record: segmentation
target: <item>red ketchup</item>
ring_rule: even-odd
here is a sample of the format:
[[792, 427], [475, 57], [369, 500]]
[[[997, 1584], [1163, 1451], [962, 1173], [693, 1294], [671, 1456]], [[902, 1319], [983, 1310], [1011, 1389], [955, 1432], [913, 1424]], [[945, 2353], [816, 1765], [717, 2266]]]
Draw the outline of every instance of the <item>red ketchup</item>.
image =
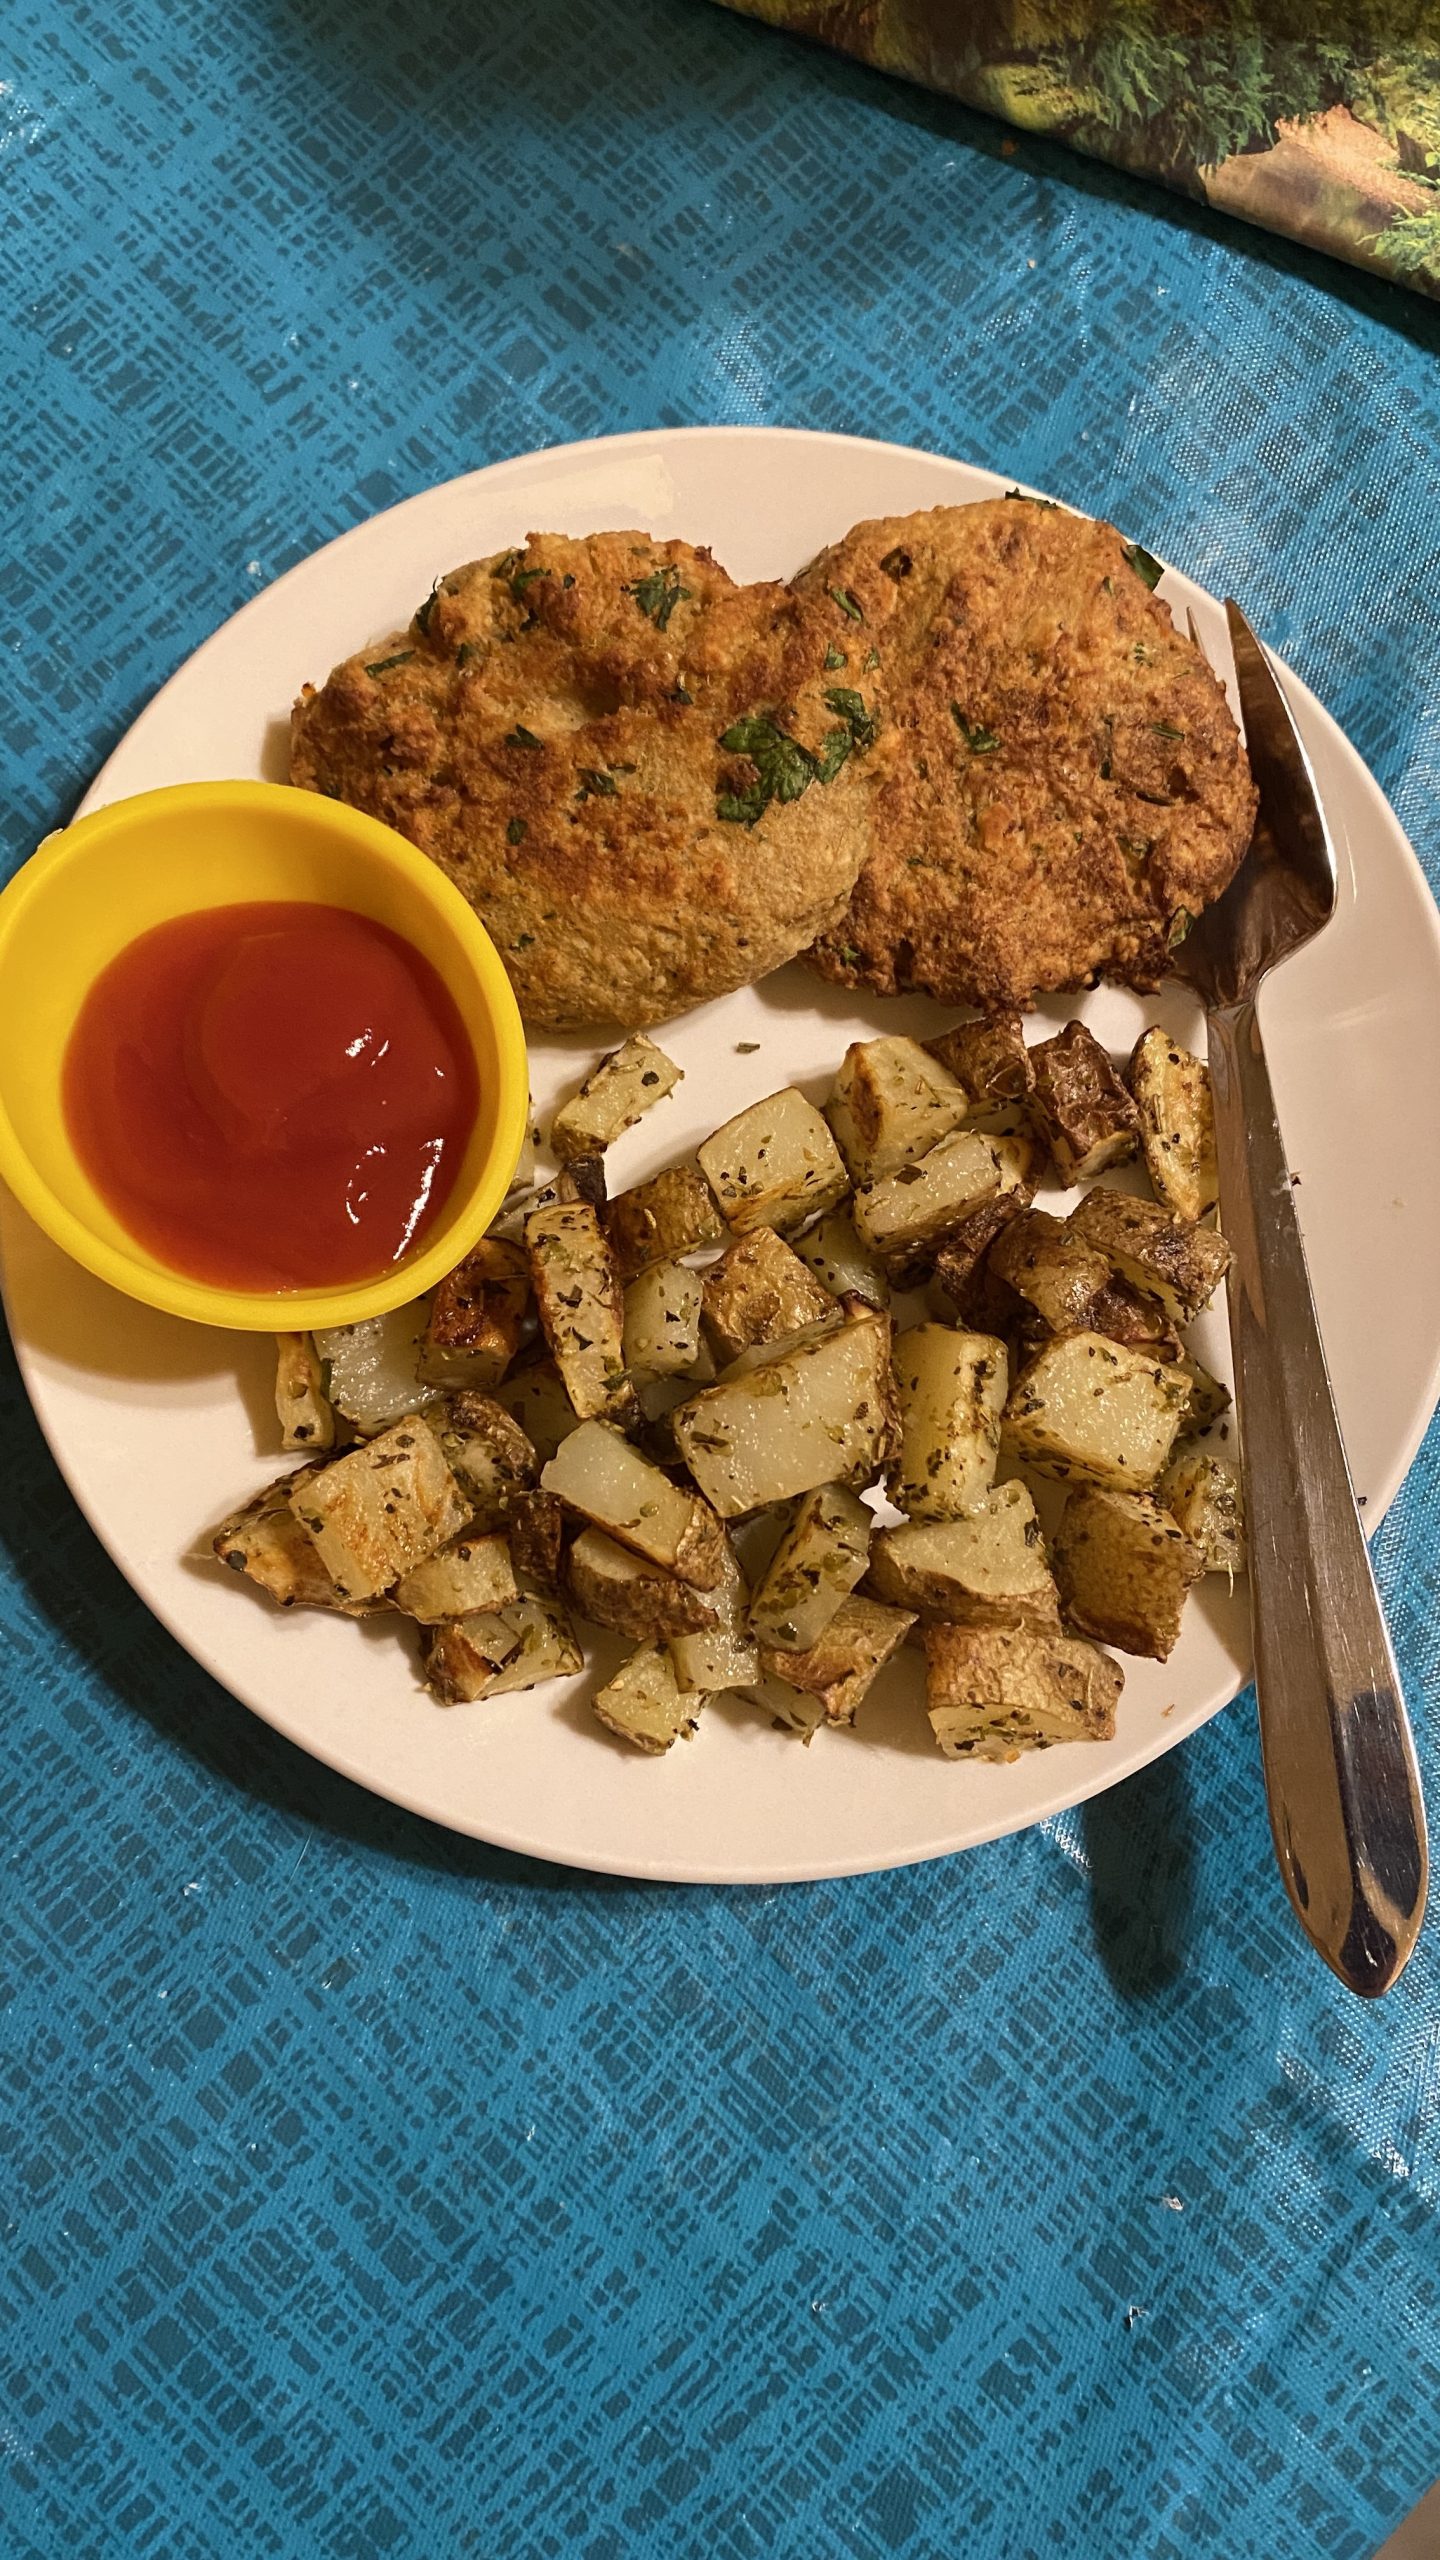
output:
[[247, 1292], [342, 1285], [382, 1274], [422, 1240], [450, 1196], [476, 1116], [477, 1086], [472, 1048], [455, 1003], [431, 963], [394, 931], [354, 912], [317, 903], [255, 902], [184, 914], [139, 936], [106, 967], [89, 992], [72, 1032], [64, 1063], [64, 1109], [71, 1139], [90, 1180], [132, 1236], [165, 1263], [197, 1280]]

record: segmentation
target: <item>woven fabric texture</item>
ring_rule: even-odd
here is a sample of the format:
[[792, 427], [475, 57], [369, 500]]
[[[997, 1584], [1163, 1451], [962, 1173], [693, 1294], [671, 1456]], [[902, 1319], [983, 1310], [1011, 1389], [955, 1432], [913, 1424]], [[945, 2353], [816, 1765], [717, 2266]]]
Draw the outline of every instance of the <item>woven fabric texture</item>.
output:
[[[1365, 2560], [1440, 2469], [1435, 1941], [1377, 2010], [1350, 2002], [1300, 1944], [1271, 1865], [1251, 1710], [1243, 1703], [1125, 1789], [1028, 1835], [923, 1870], [787, 1891], [653, 1890], [529, 1867], [401, 1816], [304, 1760], [211, 1686], [147, 1617], [77, 1517], [7, 1368], [0, 1475], [0, 1780], [5, 1808], [0, 1976], [0, 2551], [9, 2560], [1260, 2560]], [[1215, 588], [1234, 588], [1375, 764], [1428, 862], [1440, 851], [1440, 382], [1430, 307], [696, 0], [549, 0], [461, 11], [433, 0], [10, 0], [0, 62], [0, 405], [5, 421], [3, 859], [12, 867], [59, 821], [157, 684], [261, 582], [390, 499], [532, 445], [653, 423], [767, 419], [913, 441], [991, 465], [1108, 515]], [[1440, 1451], [1433, 1440], [1380, 1537], [1380, 1565], [1433, 1779]]]

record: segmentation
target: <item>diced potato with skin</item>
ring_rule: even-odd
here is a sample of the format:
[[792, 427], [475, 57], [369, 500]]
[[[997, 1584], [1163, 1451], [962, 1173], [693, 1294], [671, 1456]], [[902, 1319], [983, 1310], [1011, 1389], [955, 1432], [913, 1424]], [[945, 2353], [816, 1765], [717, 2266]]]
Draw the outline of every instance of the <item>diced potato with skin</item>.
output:
[[854, 1180], [872, 1180], [918, 1158], [961, 1125], [968, 1113], [967, 1095], [951, 1073], [915, 1040], [894, 1036], [850, 1045], [826, 1105], [826, 1116]]
[[466, 1703], [532, 1687], [545, 1680], [570, 1675], [584, 1668], [584, 1657], [565, 1611], [539, 1598], [523, 1597], [501, 1609], [447, 1622], [433, 1629], [425, 1648], [425, 1673], [430, 1692], [443, 1705]]
[[564, 1441], [542, 1473], [542, 1487], [621, 1543], [702, 1590], [712, 1589], [724, 1569], [726, 1540], [712, 1509], [689, 1489], [674, 1483], [608, 1424], [589, 1419]]
[[1204, 1570], [1204, 1559], [1166, 1507], [1153, 1497], [1084, 1486], [1070, 1492], [1051, 1546], [1065, 1619], [1077, 1630], [1123, 1651], [1164, 1661], [1179, 1637], [1184, 1602], [1190, 1587]]
[[432, 1422], [448, 1464], [473, 1502], [475, 1513], [488, 1523], [502, 1515], [512, 1494], [520, 1488], [534, 1485], [538, 1478], [540, 1457], [525, 1430], [496, 1399], [471, 1389], [450, 1396], [434, 1413]]
[[743, 1686], [759, 1675], [759, 1652], [750, 1628], [751, 1594], [728, 1535], [724, 1543], [723, 1571], [706, 1595], [716, 1610], [715, 1626], [670, 1639], [670, 1652], [676, 1677], [682, 1689], [714, 1693]]
[[860, 1241], [848, 1209], [837, 1208], [794, 1240], [793, 1250], [832, 1296], [839, 1298], [857, 1294], [879, 1308], [889, 1306], [890, 1286], [878, 1261]]
[[1012, 1222], [1025, 1214], [1025, 1204], [1015, 1192], [995, 1192], [950, 1230], [934, 1256], [934, 1279], [940, 1290], [952, 1300], [965, 1325], [974, 1331], [999, 1332], [1019, 1318], [1020, 1303], [1014, 1292], [1000, 1283], [991, 1272], [988, 1253], [995, 1240]]
[[915, 1522], [878, 1531], [873, 1546], [866, 1589], [885, 1602], [912, 1610], [922, 1620], [984, 1627], [1021, 1625], [1059, 1628], [1059, 1604], [1040, 1525], [1029, 1489], [1016, 1479], [993, 1487], [961, 1518], [940, 1522]]
[[276, 1335], [277, 1359], [275, 1393], [276, 1410], [282, 1431], [282, 1447], [288, 1451], [329, 1450], [335, 1443], [335, 1415], [324, 1390], [324, 1369], [309, 1332], [284, 1332]]
[[531, 1293], [529, 1258], [521, 1246], [486, 1237], [440, 1283], [434, 1294], [418, 1358], [419, 1377], [436, 1385], [489, 1390], [503, 1378], [519, 1348]]
[[562, 1163], [600, 1153], [637, 1122], [682, 1080], [682, 1070], [643, 1034], [636, 1034], [602, 1060], [577, 1093], [555, 1113], [551, 1127], [551, 1146]]
[[624, 1296], [623, 1353], [626, 1368], [635, 1380], [693, 1374], [702, 1356], [701, 1316], [704, 1285], [700, 1273], [673, 1261], [650, 1266], [629, 1283]]
[[1188, 1399], [1182, 1413], [1182, 1425], [1187, 1431], [1200, 1432], [1206, 1430], [1222, 1418], [1232, 1405], [1230, 1390], [1209, 1372], [1188, 1350], [1182, 1347], [1175, 1365], [1185, 1385]]
[[633, 1386], [625, 1370], [623, 1346], [623, 1299], [618, 1270], [595, 1209], [579, 1201], [538, 1211], [526, 1219], [525, 1234], [537, 1307], [545, 1336], [573, 1407], [582, 1420], [600, 1417], [624, 1423], [638, 1419]]
[[1142, 1034], [1129, 1059], [1128, 1081], [1139, 1115], [1141, 1140], [1147, 1171], [1157, 1199], [1181, 1220], [1195, 1224], [1217, 1205], [1219, 1193], [1212, 1092], [1208, 1066], [1154, 1025]]
[[765, 1710], [775, 1723], [797, 1734], [807, 1746], [815, 1733], [827, 1721], [824, 1699], [794, 1688], [789, 1682], [768, 1674], [746, 1684], [741, 1694], [749, 1701]]
[[835, 1206], [850, 1190], [849, 1176], [830, 1129], [822, 1115], [797, 1088], [788, 1087], [752, 1105], [725, 1123], [697, 1151], [698, 1161], [732, 1229], [742, 1234], [762, 1224], [785, 1234]]
[[541, 1462], [553, 1457], [560, 1444], [577, 1426], [579, 1421], [556, 1366], [546, 1357], [511, 1373], [494, 1392], [494, 1401], [515, 1420], [531, 1441]]
[[803, 1495], [757, 1588], [751, 1611], [751, 1625], [759, 1641], [776, 1650], [804, 1652], [814, 1645], [866, 1572], [875, 1515], [846, 1487], [833, 1483]]
[[1068, 1221], [1072, 1232], [1100, 1251], [1129, 1285], [1156, 1300], [1173, 1326], [1190, 1321], [1209, 1301], [1230, 1265], [1230, 1248], [1214, 1229], [1186, 1226], [1158, 1204], [1099, 1187], [1079, 1202]]
[[665, 1645], [651, 1642], [632, 1654], [610, 1681], [597, 1692], [592, 1702], [595, 1714], [612, 1733], [649, 1754], [659, 1754], [669, 1749], [677, 1739], [693, 1737], [706, 1698], [703, 1692], [681, 1690]]
[[584, 1529], [571, 1547], [567, 1563], [568, 1588], [578, 1613], [596, 1624], [643, 1642], [694, 1633], [716, 1624], [719, 1616], [712, 1596], [699, 1591], [619, 1545], [604, 1532], [592, 1526]]
[[623, 1280], [627, 1281], [653, 1263], [678, 1258], [720, 1240], [726, 1232], [709, 1185], [694, 1165], [681, 1165], [664, 1170], [609, 1202], [604, 1218], [605, 1230]]
[[1142, 1492], [1152, 1488], [1166, 1463], [1187, 1402], [1188, 1387], [1176, 1363], [1168, 1366], [1090, 1331], [1079, 1331], [1047, 1342], [1015, 1380], [1005, 1411], [1002, 1440], [1014, 1457], [1053, 1478], [1087, 1480], [1117, 1491]]
[[520, 1596], [508, 1545], [503, 1534], [462, 1535], [402, 1577], [391, 1594], [395, 1608], [423, 1624], [433, 1624], [506, 1605]]
[[977, 1132], [961, 1130], [934, 1148], [920, 1162], [857, 1189], [852, 1210], [858, 1235], [881, 1261], [893, 1280], [902, 1285], [928, 1268], [941, 1241], [984, 1200], [1002, 1188], [1001, 1167], [991, 1142]]
[[704, 1321], [717, 1358], [731, 1361], [751, 1346], [789, 1335], [835, 1314], [833, 1297], [786, 1242], [769, 1227], [760, 1227], [733, 1242], [705, 1276], [703, 1286]]
[[894, 1363], [900, 1418], [898, 1458], [889, 1482], [893, 1500], [912, 1518], [927, 1520], [955, 1519], [980, 1500], [993, 1484], [1009, 1383], [1009, 1363], [1005, 1344], [995, 1337], [928, 1323], [903, 1332], [895, 1342]]
[[1179, 1358], [1183, 1349], [1178, 1335], [1154, 1300], [1143, 1297], [1122, 1280], [1112, 1277], [1091, 1301], [1085, 1316], [1085, 1329], [1103, 1334], [1123, 1344], [1148, 1351], [1154, 1358], [1168, 1363]]
[[915, 1621], [911, 1613], [854, 1595], [844, 1601], [815, 1645], [803, 1652], [761, 1646], [761, 1671], [819, 1699], [829, 1723], [848, 1726], [880, 1670], [904, 1641]]
[[946, 1067], [963, 1089], [974, 1112], [988, 1111], [1025, 1098], [1033, 1085], [1033, 1072], [1019, 1012], [1006, 1011], [957, 1025], [954, 1029], [924, 1044], [930, 1055]]
[[1015, 1195], [1027, 1206], [1047, 1168], [1047, 1152], [1043, 1140], [1031, 1129], [1017, 1128], [986, 1133], [999, 1170], [1001, 1191]]
[[1050, 1148], [1061, 1181], [1067, 1186], [1096, 1177], [1105, 1167], [1133, 1158], [1137, 1148], [1138, 1114], [1133, 1100], [1104, 1050], [1084, 1025], [1074, 1020], [1050, 1040], [1035, 1045], [1030, 1052], [1034, 1080], [1027, 1107]]
[[327, 1465], [294, 1495], [295, 1514], [310, 1536], [342, 1600], [361, 1600], [386, 1590], [469, 1524], [470, 1503], [446, 1461], [438, 1439], [422, 1416], [410, 1415], [370, 1442]]
[[292, 1508], [291, 1496], [316, 1478], [322, 1470], [312, 1467], [294, 1471], [263, 1490], [226, 1521], [216, 1533], [211, 1545], [218, 1560], [232, 1570], [246, 1575], [282, 1607], [313, 1606], [350, 1615], [367, 1614], [368, 1603], [343, 1598]]
[[1206, 1452], [1191, 1451], [1178, 1454], [1160, 1481], [1158, 1496], [1201, 1556], [1205, 1572], [1225, 1571], [1232, 1577], [1245, 1569], [1247, 1557], [1243, 1494], [1236, 1471]]
[[1123, 1674], [1112, 1658], [1084, 1639], [1020, 1628], [980, 1628], [936, 1624], [925, 1629], [928, 1713], [936, 1739], [947, 1756], [1013, 1762], [1023, 1750], [1072, 1741], [1112, 1739]]
[[677, 1408], [671, 1420], [676, 1442], [702, 1492], [724, 1519], [736, 1517], [835, 1481], [862, 1485], [873, 1480], [888, 1461], [895, 1428], [895, 1407], [889, 1355], [890, 1329], [885, 1316], [856, 1300], [848, 1303], [843, 1324], [772, 1358], [743, 1378], [717, 1384]]
[[1016, 1218], [994, 1239], [986, 1259], [990, 1273], [1028, 1302], [1052, 1332], [1075, 1331], [1088, 1323], [1088, 1307], [1112, 1276], [1105, 1257], [1074, 1234], [1065, 1222], [1033, 1207]]
[[382, 1316], [347, 1325], [318, 1330], [313, 1337], [317, 1353], [327, 1367], [329, 1403], [364, 1437], [375, 1437], [405, 1415], [426, 1409], [436, 1392], [418, 1383], [418, 1355], [428, 1316], [428, 1304], [420, 1299]]
[[521, 1591], [551, 1598], [559, 1591], [565, 1527], [565, 1510], [556, 1497], [542, 1490], [516, 1490], [508, 1500], [505, 1517], [505, 1536]]

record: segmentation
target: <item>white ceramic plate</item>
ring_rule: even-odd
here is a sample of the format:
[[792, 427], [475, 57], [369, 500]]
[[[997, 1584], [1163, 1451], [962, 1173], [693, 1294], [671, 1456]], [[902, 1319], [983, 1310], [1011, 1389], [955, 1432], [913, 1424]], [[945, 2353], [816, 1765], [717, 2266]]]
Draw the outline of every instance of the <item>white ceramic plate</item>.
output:
[[[594, 1677], [446, 1712], [427, 1701], [394, 1634], [313, 1615], [283, 1616], [206, 1556], [203, 1530], [277, 1470], [266, 1345], [166, 1320], [108, 1292], [69, 1263], [7, 1201], [0, 1224], [9, 1317], [33, 1405], [77, 1500], [135, 1589], [192, 1655], [245, 1703], [311, 1753], [380, 1794], [465, 1833], [577, 1866], [663, 1879], [759, 1882], [843, 1874], [929, 1858], [1020, 1828], [1106, 1787], [1173, 1746], [1232, 1698], [1248, 1672], [1245, 1599], [1212, 1576], [1190, 1604], [1184, 1637], [1168, 1665], [1130, 1663], [1114, 1742], [1027, 1755], [1007, 1767], [946, 1762], [934, 1751], [919, 1703], [919, 1663], [908, 1652], [849, 1733], [821, 1734], [807, 1750], [737, 1703], [708, 1710], [694, 1743], [651, 1761], [606, 1736], [584, 1702]], [[170, 782], [219, 776], [284, 776], [287, 708], [302, 681], [405, 619], [437, 573], [540, 531], [635, 527], [710, 544], [737, 578], [785, 575], [859, 517], [998, 495], [1001, 479], [926, 453], [819, 434], [725, 427], [629, 436], [513, 460], [413, 499], [337, 540], [246, 606], [161, 690], [99, 776], [85, 806]], [[1263, 1018], [1356, 1485], [1376, 1522], [1401, 1482], [1436, 1399], [1440, 1335], [1440, 1123], [1418, 1100], [1440, 1090], [1440, 923], [1413, 852], [1360, 758], [1301, 685], [1289, 682], [1340, 849], [1341, 899], [1335, 923], [1266, 990]], [[820, 1096], [849, 1039], [943, 1021], [925, 1000], [863, 1005], [796, 968], [683, 1018], [661, 1036], [687, 1081], [612, 1153], [612, 1189], [644, 1176], [750, 1100], [791, 1081]], [[1180, 990], [1149, 1000], [1107, 990], [1041, 1008], [1037, 1036], [1078, 1011], [1120, 1053], [1150, 1018], [1196, 1040], [1196, 1010]], [[593, 1042], [537, 1046], [533, 1073], [541, 1114], [597, 1052]], [[1189, 605], [1216, 666], [1228, 665], [1223, 613], [1203, 591], [1171, 572], [1160, 590], [1181, 616]], [[1227, 1370], [1222, 1320], [1211, 1312], [1201, 1356]]]

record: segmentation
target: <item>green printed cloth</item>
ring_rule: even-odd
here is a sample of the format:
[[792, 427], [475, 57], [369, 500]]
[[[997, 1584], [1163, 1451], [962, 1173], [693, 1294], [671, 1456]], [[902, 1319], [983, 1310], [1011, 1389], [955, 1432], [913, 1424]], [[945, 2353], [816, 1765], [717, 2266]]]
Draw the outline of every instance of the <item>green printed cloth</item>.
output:
[[1287, 6], [1280, 0], [1051, 0], [975, 0], [968, 8], [950, 0], [724, 0], [726, 5], [831, 46], [1196, 197], [1207, 204], [1434, 295], [1440, 294], [1440, 7], [1430, 0], [1407, 6]]

